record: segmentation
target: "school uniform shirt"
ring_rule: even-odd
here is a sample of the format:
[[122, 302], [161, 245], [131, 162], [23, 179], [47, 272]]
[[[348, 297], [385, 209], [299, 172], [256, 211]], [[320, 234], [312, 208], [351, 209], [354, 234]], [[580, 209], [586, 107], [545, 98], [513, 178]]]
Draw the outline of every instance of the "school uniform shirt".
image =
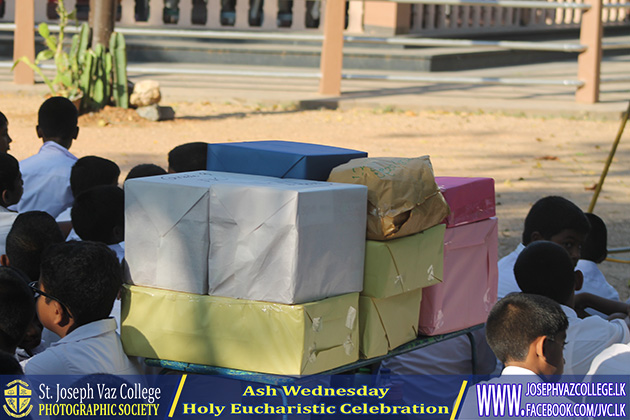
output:
[[116, 331], [116, 322], [112, 317], [84, 325], [79, 327], [41, 353], [36, 355], [22, 363], [25, 374], [30, 375], [51, 374], [86, 375], [100, 373], [118, 375], [132, 375], [139, 374], [138, 370], [130, 361], [124, 352], [120, 338]]
[[58, 223], [63, 222], [71, 222], [71, 214], [72, 206], [70, 206], [58, 215], [55, 219]]
[[625, 321], [620, 319], [615, 319], [611, 321], [595, 316], [588, 317], [584, 319], [580, 319], [572, 308], [562, 305], [561, 306], [569, 321], [564, 352], [565, 365], [564, 370], [564, 375], [585, 375], [588, 371], [595, 357], [607, 348], [616, 343], [626, 343], [630, 342], [630, 332]]
[[[584, 278], [582, 290], [576, 291], [576, 294], [587, 292], [610, 300], [619, 301], [620, 299], [618, 292], [613, 286], [608, 283], [603, 273], [599, 270], [598, 266], [595, 262], [587, 260], [579, 260], [576, 269], [582, 272]], [[585, 311], [592, 315], [597, 315], [605, 318], [608, 316], [604, 314], [589, 308]]]
[[0, 206], [0, 255], [6, 254], [6, 239], [9, 232], [14, 222], [18, 215], [18, 213], [10, 211], [5, 208]]
[[627, 344], [613, 344], [596, 356], [591, 365], [587, 374], [588, 375], [630, 375], [630, 346]]
[[125, 254], [124, 241], [121, 242], [116, 244], [108, 245], [109, 248], [115, 252], [121, 264]]
[[20, 162], [20, 168], [24, 185], [24, 193], [17, 207], [19, 213], [35, 210], [47, 212], [55, 218], [74, 203], [70, 187], [70, 178], [71, 168], [78, 159], [62, 146], [52, 141], [48, 141], [43, 144], [38, 153]]
[[521, 292], [520, 288], [517, 283], [514, 274], [514, 266], [517, 259], [520, 254], [525, 248], [524, 244], [519, 244], [517, 248], [513, 252], [502, 258], [498, 262], [498, 290], [497, 295], [499, 300], [509, 294], [515, 292]]

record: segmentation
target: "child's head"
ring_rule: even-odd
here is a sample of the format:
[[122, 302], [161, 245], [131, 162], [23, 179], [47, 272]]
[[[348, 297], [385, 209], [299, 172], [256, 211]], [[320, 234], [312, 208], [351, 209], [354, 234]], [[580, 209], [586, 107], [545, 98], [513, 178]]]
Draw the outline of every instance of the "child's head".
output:
[[0, 267], [0, 350], [5, 351], [10, 353], [14, 353], [17, 346], [23, 339], [29, 326], [35, 317], [35, 304], [32, 293], [23, 274], [16, 270], [10, 267]]
[[590, 222], [591, 228], [582, 247], [581, 253], [582, 259], [588, 260], [599, 264], [605, 260], [607, 256], [607, 229], [603, 220], [594, 214], [590, 213], [584, 213]]
[[168, 172], [171, 173], [187, 172], [191, 171], [204, 170], [207, 168], [207, 152], [208, 144], [203, 142], [193, 142], [180, 145], [171, 150], [168, 154]]
[[37, 309], [40, 320], [45, 327], [63, 337], [77, 327], [109, 317], [115, 300], [122, 284], [122, 269], [115, 253], [102, 243], [86, 241], [72, 241], [53, 245], [47, 249], [42, 258], [41, 273], [38, 289], [44, 293], [37, 300]]
[[18, 203], [23, 193], [23, 183], [18, 161], [11, 155], [4, 153], [0, 153], [0, 205], [5, 208]]
[[43, 253], [46, 248], [55, 243], [63, 242], [63, 237], [60, 229], [54, 218], [46, 212], [38, 211], [30, 211], [18, 215], [13, 224], [7, 236], [6, 243], [6, 253], [2, 258], [2, 265], [9, 266], [22, 270], [32, 282], [39, 280], [41, 259]]
[[14, 354], [9, 353], [5, 351], [0, 351], [0, 375], [23, 375], [23, 371], [19, 363]]
[[568, 325], [568, 318], [557, 303], [543, 296], [523, 293], [515, 293], [507, 296], [499, 301], [491, 310], [486, 323], [486, 337], [489, 345], [499, 360], [507, 366], [511, 365], [526, 368], [540, 375], [562, 375], [564, 365], [563, 352], [564, 342]]
[[117, 186], [120, 170], [117, 164], [110, 160], [95, 156], [87, 156], [81, 158], [76, 161], [71, 170], [70, 183], [72, 193], [75, 198], [82, 192], [94, 187], [102, 185], [110, 185]]
[[514, 266], [514, 273], [517, 284], [523, 292], [545, 296], [559, 303], [573, 307], [574, 292], [581, 289], [583, 279], [580, 271], [575, 271], [573, 263], [567, 251], [558, 244], [548, 241], [535, 241], [528, 245], [519, 255]]
[[7, 153], [10, 148], [9, 144], [13, 141], [12, 140], [8, 132], [8, 120], [4, 114], [0, 111], [0, 152]]
[[537, 201], [530, 210], [525, 220], [522, 241], [524, 246], [539, 240], [545, 240], [557, 243], [565, 248], [573, 260], [575, 265], [580, 258], [580, 249], [590, 229], [588, 220], [582, 211], [575, 204], [564, 198], [556, 196], [548, 196]]
[[125, 180], [125, 181], [130, 179], [146, 177], [154, 176], [163, 175], [167, 173], [163, 168], [157, 165], [149, 163], [150, 164], [141, 164], [137, 165], [130, 170]]
[[74, 104], [68, 99], [60, 96], [48, 98], [40, 107], [38, 114], [37, 135], [45, 141], [53, 141], [69, 149], [73, 140], [77, 138], [79, 130], [78, 125], [78, 111]]
[[124, 240], [124, 191], [118, 187], [112, 186], [98, 186], [80, 194], [75, 199], [71, 212], [72, 224], [75, 231], [81, 239], [101, 242], [110, 245], [118, 243]]

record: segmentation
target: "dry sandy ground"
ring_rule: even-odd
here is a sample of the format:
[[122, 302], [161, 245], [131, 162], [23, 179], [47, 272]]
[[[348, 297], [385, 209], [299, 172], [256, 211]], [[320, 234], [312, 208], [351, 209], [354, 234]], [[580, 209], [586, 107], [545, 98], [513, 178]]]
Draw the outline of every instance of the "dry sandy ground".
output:
[[[388, 109], [357, 109], [341, 111], [296, 111], [288, 107], [261, 108], [232, 103], [195, 102], [191, 103], [172, 103], [177, 113], [176, 121], [152, 123], [138, 119], [133, 111], [110, 110], [101, 114], [82, 116], [80, 120], [80, 134], [71, 151], [78, 156], [97, 155], [114, 160], [122, 169], [121, 181], [130, 168], [137, 164], [151, 162], [166, 167], [166, 153], [178, 144], [193, 141], [217, 142], [272, 139], [310, 142], [364, 150], [371, 156], [391, 156], [410, 157], [430, 154], [436, 176], [481, 176], [494, 178], [497, 196], [497, 212], [499, 219], [499, 256], [507, 254], [519, 243], [523, 219], [530, 207], [537, 199], [547, 195], [563, 195], [586, 210], [593, 194], [591, 187], [597, 182], [620, 122], [551, 118], [528, 118], [494, 114], [396, 111]], [[630, 155], [630, 127], [623, 137], [595, 210], [607, 223], [609, 230], [609, 247], [628, 246], [630, 229], [630, 173], [628, 162]], [[41, 96], [22, 93], [0, 95], [0, 109], [9, 117], [13, 153], [19, 160], [36, 153], [41, 143], [35, 136], [36, 112], [42, 100]], [[624, 300], [630, 295], [628, 265], [606, 262], [600, 265], [608, 279], [619, 291]]]

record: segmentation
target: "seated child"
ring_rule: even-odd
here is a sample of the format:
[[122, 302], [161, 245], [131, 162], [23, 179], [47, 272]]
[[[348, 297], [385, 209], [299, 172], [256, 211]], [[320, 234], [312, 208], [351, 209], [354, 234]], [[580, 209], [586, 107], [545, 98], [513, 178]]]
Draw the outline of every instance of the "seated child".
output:
[[44, 142], [38, 153], [20, 162], [20, 168], [24, 182], [24, 194], [17, 206], [18, 213], [34, 210], [45, 211], [55, 217], [72, 205], [73, 199], [69, 182], [71, 169], [77, 158], [68, 150], [78, 135], [78, 111], [71, 101], [63, 97], [51, 97], [44, 102], [39, 109], [38, 116], [37, 134]]
[[[39, 211], [31, 211], [18, 215], [7, 237], [6, 254], [0, 256], [0, 263], [4, 266], [9, 266], [20, 270], [27, 276], [27, 282], [38, 281], [40, 273], [41, 257], [45, 249], [53, 244], [63, 242], [61, 230], [52, 216], [45, 212]], [[53, 342], [59, 340], [58, 336], [46, 329], [42, 330], [42, 325], [36, 316], [28, 329], [25, 337], [20, 343], [16, 352], [18, 359], [22, 360], [30, 357], [42, 351]]]
[[11, 354], [4, 351], [0, 351], [0, 375], [15, 375], [19, 376], [23, 375], [23, 371], [17, 359]]
[[9, 210], [8, 207], [18, 203], [23, 193], [22, 179], [18, 161], [12, 156], [5, 153], [0, 153], [0, 255], [5, 253], [6, 238], [18, 214]]
[[[576, 312], [576, 298], [575, 291], [580, 289], [582, 285], [582, 276], [580, 271], [574, 271], [573, 261], [564, 248], [552, 242], [546, 241], [537, 241], [530, 244], [520, 253], [514, 266], [514, 272], [518, 285], [523, 292], [545, 296], [560, 304], [569, 321], [567, 332], [567, 344], [564, 351], [565, 365], [565, 375], [585, 375], [593, 359], [602, 351], [614, 343], [630, 343], [630, 331], [628, 327], [629, 320], [616, 319], [608, 321], [596, 316], [580, 319]], [[599, 305], [595, 308], [605, 313], [610, 312], [628, 312], [628, 305], [620, 302], [607, 301], [608, 305]]]
[[499, 274], [498, 283], [498, 295], [499, 299], [510, 293], [520, 291], [514, 277], [514, 264], [521, 251], [529, 244], [534, 241], [543, 240], [554, 242], [565, 248], [576, 265], [580, 257], [580, 249], [590, 229], [588, 220], [582, 211], [575, 204], [564, 198], [556, 196], [548, 196], [539, 200], [533, 205], [525, 219], [522, 237], [522, 244], [519, 244], [515, 251], [499, 260], [498, 265]]
[[124, 191], [116, 186], [98, 186], [82, 193], [77, 196], [71, 212], [73, 226], [78, 236], [83, 240], [102, 242], [115, 251], [120, 261], [124, 258]]
[[0, 267], [0, 350], [12, 354], [14, 354], [18, 345], [24, 337], [28, 328], [35, 316], [35, 304], [32, 293], [29, 288], [23, 274], [17, 270], [9, 267]]
[[8, 130], [9, 122], [5, 115], [0, 111], [0, 153], [7, 153], [10, 148], [9, 144], [13, 141], [9, 135]]
[[103, 244], [88, 241], [78, 242], [73, 241], [52, 245], [43, 255], [40, 281], [32, 287], [36, 294], [36, 306], [42, 324], [62, 338], [44, 351], [23, 362], [22, 365], [26, 374], [64, 374], [85, 375], [99, 373], [121, 375], [139, 373], [124, 353], [120, 339], [116, 331], [116, 321], [109, 317], [114, 302], [122, 284], [122, 269], [114, 253]]
[[[584, 283], [582, 288], [578, 293], [588, 293], [608, 299], [618, 301], [620, 300], [617, 290], [607, 282], [603, 274], [597, 266], [607, 258], [607, 231], [606, 226], [602, 219], [591, 213], [585, 213], [591, 225], [591, 229], [581, 250], [581, 258], [578, 262], [576, 268], [582, 272], [584, 277]], [[606, 317], [606, 315], [592, 309], [586, 309], [588, 314]]]
[[125, 180], [125, 181], [130, 179], [146, 177], [164, 175], [168, 172], [158, 165], [148, 163], [150, 164], [140, 164], [133, 167], [129, 172]]
[[201, 142], [193, 142], [180, 145], [171, 150], [168, 154], [168, 173], [176, 173], [202, 170], [206, 170], [207, 166], [207, 143]]

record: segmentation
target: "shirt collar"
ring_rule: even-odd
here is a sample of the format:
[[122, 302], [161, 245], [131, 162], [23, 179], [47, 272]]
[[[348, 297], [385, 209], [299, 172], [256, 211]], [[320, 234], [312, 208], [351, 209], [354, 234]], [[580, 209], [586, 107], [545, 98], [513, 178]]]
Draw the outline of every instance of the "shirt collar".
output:
[[107, 333], [116, 331], [116, 322], [114, 318], [107, 318], [101, 320], [95, 321], [81, 326], [72, 331], [67, 335], [56, 342], [51, 344], [51, 347], [57, 345], [64, 344], [67, 342], [74, 342], [107, 334]]
[[51, 150], [49, 151], [59, 152], [75, 160], [77, 160], [77, 158], [64, 147], [53, 141], [46, 141], [42, 146], [38, 152], [47, 151]]

